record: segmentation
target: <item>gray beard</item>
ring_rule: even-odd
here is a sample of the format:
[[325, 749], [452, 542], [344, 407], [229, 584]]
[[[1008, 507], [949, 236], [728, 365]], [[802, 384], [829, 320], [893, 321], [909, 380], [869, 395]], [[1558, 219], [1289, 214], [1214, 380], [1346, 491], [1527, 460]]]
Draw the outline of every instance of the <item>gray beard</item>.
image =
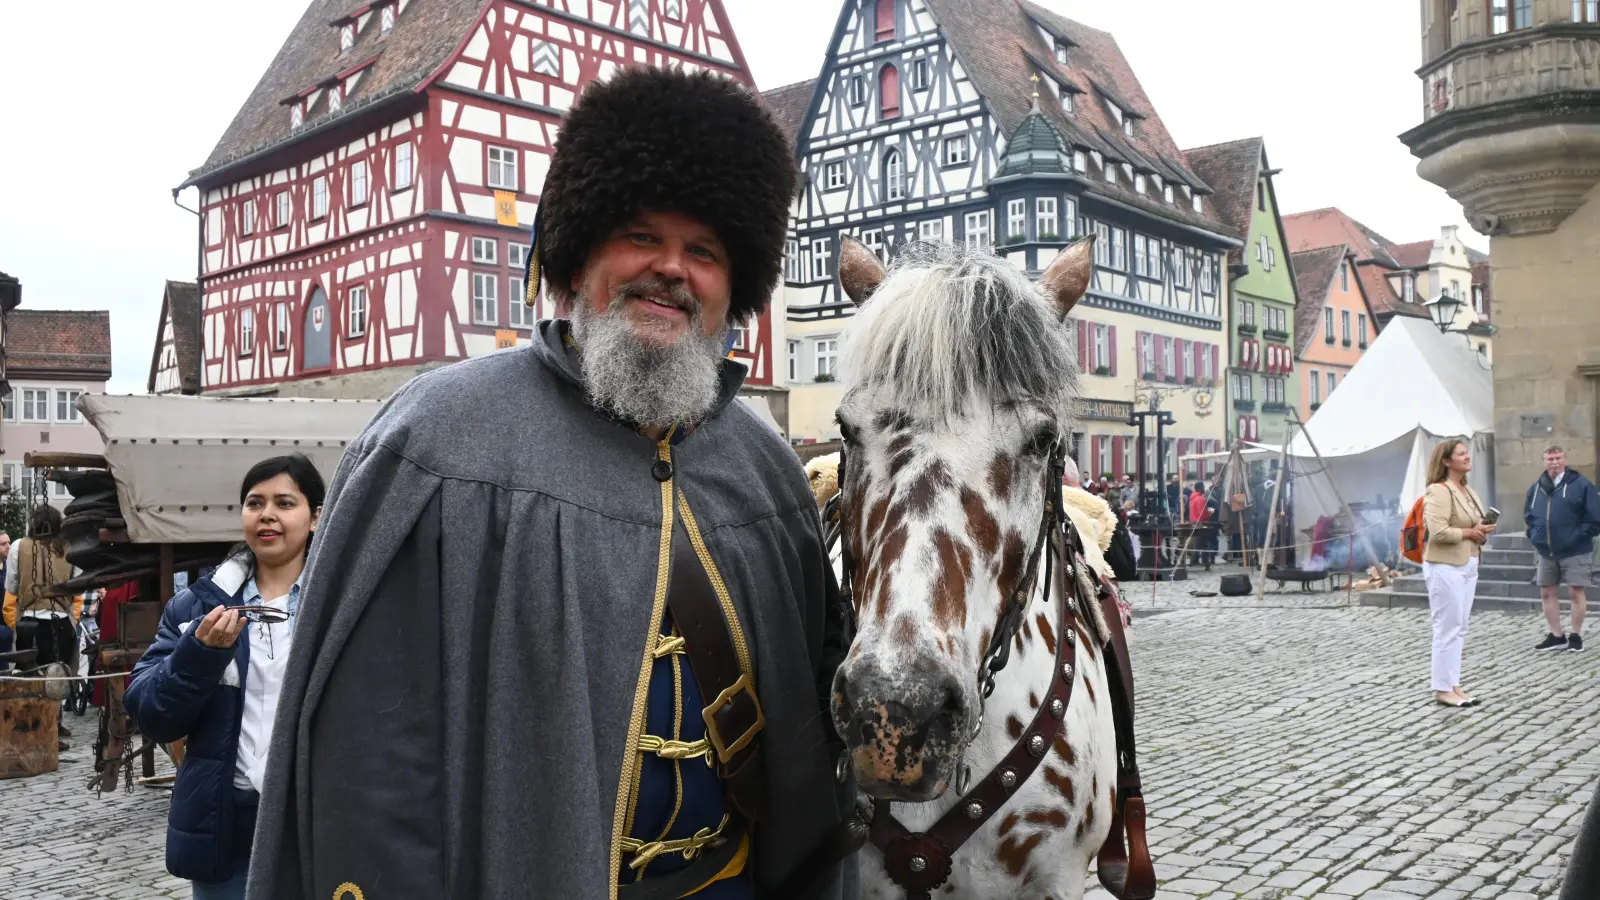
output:
[[721, 365], [730, 325], [725, 324], [715, 335], [705, 336], [698, 304], [694, 304], [688, 331], [674, 344], [663, 347], [647, 345], [636, 336], [624, 308], [630, 285], [622, 288], [603, 314], [596, 314], [584, 297], [575, 298], [571, 315], [573, 334], [579, 346], [580, 365], [587, 397], [593, 406], [638, 426], [696, 425], [706, 418], [718, 398]]

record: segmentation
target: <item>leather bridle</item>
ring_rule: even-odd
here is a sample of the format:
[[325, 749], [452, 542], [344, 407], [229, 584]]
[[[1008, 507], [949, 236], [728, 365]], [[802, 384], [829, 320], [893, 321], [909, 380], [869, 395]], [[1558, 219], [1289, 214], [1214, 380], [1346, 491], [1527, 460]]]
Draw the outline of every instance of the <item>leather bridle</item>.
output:
[[[1110, 635], [1104, 646], [1106, 675], [1116, 734], [1117, 781], [1110, 830], [1098, 854], [1096, 871], [1099, 882], [1119, 900], [1152, 900], [1158, 887], [1146, 837], [1142, 781], [1138, 771], [1134, 729], [1133, 679], [1127, 641], [1114, 593], [1102, 582], [1096, 593], [1084, 557], [1082, 538], [1069, 524], [1061, 494], [1066, 450], [1058, 443], [1052, 451], [1046, 477], [1040, 532], [1030, 553], [1025, 574], [1010, 594], [979, 671], [980, 711], [971, 737], [975, 739], [983, 724], [983, 704], [993, 692], [995, 676], [1008, 664], [1010, 647], [1020, 629], [1041, 557], [1044, 561], [1044, 601], [1059, 587], [1056, 657], [1049, 686], [1032, 720], [1003, 759], [969, 790], [970, 774], [964, 765], [958, 771], [956, 787], [961, 799], [927, 832], [912, 833], [893, 817], [888, 801], [878, 801], [842, 825], [836, 850], [848, 854], [868, 839], [881, 851], [887, 874], [906, 891], [907, 900], [926, 900], [951, 877], [955, 852], [984, 825], [1035, 772], [1060, 732], [1071, 697], [1077, 646], [1077, 618], [1086, 614], [1088, 603], [1100, 602]], [[841, 446], [837, 492], [823, 508], [824, 538], [830, 553], [834, 541], [841, 541], [842, 599], [847, 622], [853, 622], [853, 562], [845, 530], [846, 450]], [[839, 780], [848, 778], [849, 753], [840, 756]]]
[[[1076, 653], [1073, 624], [1075, 597], [1067, 563], [1057, 561], [1071, 532], [1060, 496], [1066, 450], [1059, 442], [1052, 450], [1044, 477], [1044, 500], [1039, 529], [1022, 576], [1009, 594], [980, 666], [978, 678], [979, 712], [968, 743], [977, 737], [984, 723], [984, 705], [995, 689], [995, 676], [1008, 665], [1011, 647], [1024, 620], [1042, 558], [1044, 567], [1043, 600], [1048, 603], [1056, 589], [1062, 598], [1057, 615], [1057, 650], [1050, 684], [1033, 719], [1003, 759], [972, 788], [967, 766], [959, 768], [955, 786], [962, 798], [929, 831], [913, 834], [892, 816], [890, 801], [877, 801], [872, 809], [869, 839], [882, 852], [888, 874], [907, 892], [908, 900], [925, 900], [951, 876], [955, 852], [1033, 775], [1055, 741], [1071, 699]], [[841, 447], [838, 474], [839, 491], [823, 508], [827, 545], [841, 541], [842, 591], [853, 608], [853, 570], [849, 540], [845, 539], [846, 451]], [[847, 754], [840, 761], [841, 775], [848, 764]]]

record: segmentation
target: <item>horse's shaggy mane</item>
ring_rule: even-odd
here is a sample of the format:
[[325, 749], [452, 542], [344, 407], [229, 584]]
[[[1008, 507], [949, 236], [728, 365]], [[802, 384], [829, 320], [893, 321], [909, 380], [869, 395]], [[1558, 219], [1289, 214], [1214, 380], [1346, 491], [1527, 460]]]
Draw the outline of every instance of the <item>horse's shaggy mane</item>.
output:
[[1074, 342], [1055, 308], [1016, 267], [983, 250], [940, 244], [914, 244], [904, 252], [846, 332], [841, 362], [846, 382], [886, 393], [886, 402], [914, 416], [942, 420], [1016, 401], [1041, 403], [1054, 415], [1063, 431], [1070, 427], [1073, 400], [1078, 394], [1078, 371]]

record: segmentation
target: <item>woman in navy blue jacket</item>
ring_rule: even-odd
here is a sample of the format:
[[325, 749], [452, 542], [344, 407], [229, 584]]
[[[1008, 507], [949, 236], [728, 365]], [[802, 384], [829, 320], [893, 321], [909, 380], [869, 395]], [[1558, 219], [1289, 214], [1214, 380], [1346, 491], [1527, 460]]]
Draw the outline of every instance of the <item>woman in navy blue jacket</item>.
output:
[[164, 744], [187, 737], [169, 812], [165, 865], [173, 875], [193, 881], [194, 900], [239, 900], [243, 898], [256, 811], [285, 664], [292, 645], [293, 618], [299, 599], [299, 582], [325, 493], [324, 481], [308, 458], [298, 454], [264, 460], [247, 473], [240, 490], [244, 544], [216, 571], [173, 598], [165, 608], [156, 640], [135, 668], [124, 703], [142, 733]]

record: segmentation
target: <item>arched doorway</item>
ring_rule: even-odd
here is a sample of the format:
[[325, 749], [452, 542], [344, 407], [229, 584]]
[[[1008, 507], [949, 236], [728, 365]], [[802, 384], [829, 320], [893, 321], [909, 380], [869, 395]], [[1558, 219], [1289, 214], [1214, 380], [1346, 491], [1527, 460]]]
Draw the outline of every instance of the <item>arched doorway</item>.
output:
[[314, 289], [307, 304], [302, 332], [301, 367], [303, 371], [326, 370], [331, 367], [332, 331], [333, 319], [327, 296], [319, 285]]

